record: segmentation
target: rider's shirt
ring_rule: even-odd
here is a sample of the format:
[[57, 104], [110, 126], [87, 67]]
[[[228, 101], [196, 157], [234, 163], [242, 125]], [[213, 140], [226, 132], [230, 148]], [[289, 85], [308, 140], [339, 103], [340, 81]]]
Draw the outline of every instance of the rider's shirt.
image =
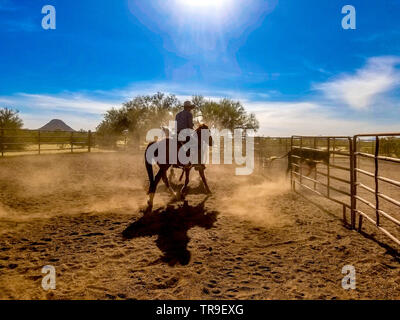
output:
[[193, 129], [194, 126], [193, 121], [193, 116], [191, 112], [187, 110], [183, 110], [176, 115], [177, 129], [176, 131], [179, 136], [180, 131], [186, 129]]

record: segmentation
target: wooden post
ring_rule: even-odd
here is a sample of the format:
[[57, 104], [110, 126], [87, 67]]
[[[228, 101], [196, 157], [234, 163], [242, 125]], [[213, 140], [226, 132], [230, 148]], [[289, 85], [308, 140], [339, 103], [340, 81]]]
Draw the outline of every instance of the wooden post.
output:
[[73, 152], [73, 132], [71, 132], [70, 142], [71, 152], [72, 154]]
[[88, 151], [90, 154], [91, 150], [92, 136], [91, 130], [89, 130], [88, 133]]

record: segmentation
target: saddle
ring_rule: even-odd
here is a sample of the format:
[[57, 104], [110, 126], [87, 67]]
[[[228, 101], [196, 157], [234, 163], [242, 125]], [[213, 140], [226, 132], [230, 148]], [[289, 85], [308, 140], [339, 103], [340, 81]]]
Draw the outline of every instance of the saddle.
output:
[[[201, 169], [205, 170], [206, 168], [207, 167], [203, 164], [192, 164], [190, 163], [186, 165], [180, 164], [179, 163], [179, 158], [178, 160], [178, 164], [175, 164], [171, 166], [174, 168], [179, 168], [184, 169], [193, 168], [197, 171], [201, 170]], [[180, 148], [188, 141], [178, 141], [177, 150], [177, 154], [179, 154]]]

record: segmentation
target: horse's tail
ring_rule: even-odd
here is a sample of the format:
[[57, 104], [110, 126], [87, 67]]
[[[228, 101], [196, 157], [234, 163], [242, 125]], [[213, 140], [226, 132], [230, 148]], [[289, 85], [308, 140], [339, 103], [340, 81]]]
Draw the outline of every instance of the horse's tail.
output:
[[148, 175], [149, 180], [150, 184], [151, 185], [154, 181], [154, 177], [152, 164], [150, 163], [149, 162], [147, 158], [147, 153], [148, 149], [151, 145], [155, 143], [154, 141], [147, 146], [145, 153], [145, 164]]
[[289, 156], [290, 152], [288, 152], [288, 153], [282, 156], [278, 157], [274, 156], [275, 157], [271, 157], [266, 160], [268, 160], [270, 165], [271, 165], [273, 161], [280, 159], [283, 159]]

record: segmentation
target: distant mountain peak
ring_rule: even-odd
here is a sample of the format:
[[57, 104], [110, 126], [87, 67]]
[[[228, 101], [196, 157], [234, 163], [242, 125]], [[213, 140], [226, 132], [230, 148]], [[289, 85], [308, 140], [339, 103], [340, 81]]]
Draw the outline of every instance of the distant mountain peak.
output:
[[59, 119], [53, 119], [48, 123], [39, 129], [39, 130], [46, 131], [63, 131], [74, 132], [75, 130], [70, 127], [63, 121]]

